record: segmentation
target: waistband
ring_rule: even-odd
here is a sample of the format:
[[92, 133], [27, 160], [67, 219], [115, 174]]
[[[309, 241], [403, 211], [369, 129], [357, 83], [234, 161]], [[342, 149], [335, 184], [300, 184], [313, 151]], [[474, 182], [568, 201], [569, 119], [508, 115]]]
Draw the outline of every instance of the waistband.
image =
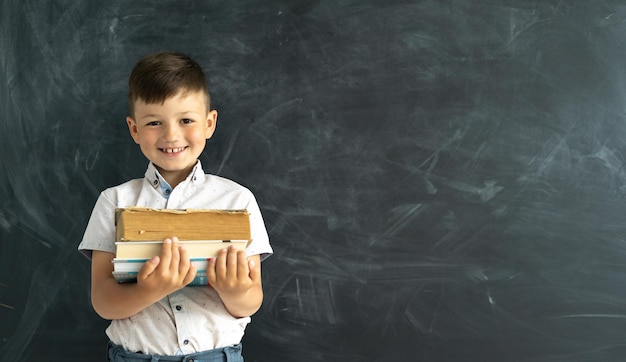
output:
[[241, 353], [242, 349], [241, 343], [237, 345], [200, 352], [192, 354], [177, 356], [169, 356], [151, 355], [139, 353], [129, 352], [122, 347], [109, 341], [107, 352], [108, 361], [115, 362], [134, 362], [147, 361], [156, 362], [160, 361], [197, 362], [242, 362], [243, 358]]

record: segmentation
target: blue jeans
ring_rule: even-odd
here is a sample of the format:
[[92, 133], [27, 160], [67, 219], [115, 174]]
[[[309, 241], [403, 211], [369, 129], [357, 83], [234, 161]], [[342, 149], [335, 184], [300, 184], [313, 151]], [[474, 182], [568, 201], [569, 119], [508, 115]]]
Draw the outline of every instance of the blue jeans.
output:
[[244, 362], [241, 352], [242, 348], [241, 343], [231, 347], [225, 347], [197, 353], [179, 356], [168, 356], [150, 355], [139, 353], [128, 352], [122, 347], [109, 341], [107, 355], [109, 362], [140, 362], [147, 361], [156, 362], [161, 361], [206, 362]]

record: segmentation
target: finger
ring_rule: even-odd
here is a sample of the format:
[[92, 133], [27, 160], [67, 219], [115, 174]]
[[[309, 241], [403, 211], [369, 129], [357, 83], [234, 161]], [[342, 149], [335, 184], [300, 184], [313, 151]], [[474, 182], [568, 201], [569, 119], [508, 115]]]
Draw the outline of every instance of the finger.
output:
[[238, 259], [238, 253], [235, 249], [234, 247], [229, 247], [228, 249], [226, 265], [226, 277], [236, 279], [238, 276], [238, 266], [239, 268]]
[[206, 269], [208, 285], [210, 286], [215, 284], [216, 280], [216, 275], [215, 266], [216, 268], [215, 259], [217, 258], [208, 258], [207, 261], [207, 269]]
[[227, 253], [227, 249], [223, 249], [218, 252], [217, 258], [216, 256], [214, 263], [215, 263], [215, 268], [216, 280], [222, 279], [226, 278], [227, 274], [227, 260], [228, 256]]
[[188, 252], [184, 246], [180, 246], [178, 249], [180, 257], [179, 265], [178, 267], [178, 271], [180, 275], [186, 275], [188, 271], [192, 263], [191, 263]]
[[162, 248], [161, 255], [160, 259], [161, 259], [160, 265], [164, 267], [169, 267], [172, 257], [172, 239], [168, 238], [164, 240]]
[[180, 247], [178, 243], [178, 238], [174, 237], [172, 238], [171, 251], [171, 260], [169, 266], [170, 271], [174, 273], [179, 271], [180, 259]]
[[184, 285], [187, 285], [192, 282], [195, 278], [197, 274], [197, 270], [195, 266], [196, 265], [190, 264], [184, 279], [183, 282]]
[[139, 271], [137, 276], [138, 280], [144, 280], [148, 278], [154, 271], [158, 266], [160, 262], [160, 260], [159, 256], [155, 256], [146, 262]]
[[244, 278], [248, 277], [249, 273], [249, 269], [245, 251], [241, 250], [237, 252], [236, 252], [237, 274], [237, 278]]
[[250, 279], [254, 282], [259, 282], [261, 279], [261, 271], [260, 262], [256, 263], [254, 259], [252, 259], [248, 261]]

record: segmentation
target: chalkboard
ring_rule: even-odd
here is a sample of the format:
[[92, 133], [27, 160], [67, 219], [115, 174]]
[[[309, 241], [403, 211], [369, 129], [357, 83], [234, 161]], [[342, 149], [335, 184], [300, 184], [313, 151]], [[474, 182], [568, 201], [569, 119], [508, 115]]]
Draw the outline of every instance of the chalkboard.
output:
[[249, 186], [259, 201], [276, 255], [263, 263], [265, 302], [247, 329], [244, 344], [245, 361], [618, 361], [626, 354], [626, 24], [626, 4], [620, 1], [492, 0], [414, 0], [70, 1], [8, 0], [0, 5], [0, 238], [0, 361], [104, 361], [106, 324], [90, 307], [90, 263], [75, 250], [100, 190], [143, 175], [147, 162], [125, 129], [127, 79], [133, 65], [145, 54], [162, 50], [184, 51], [204, 67], [219, 117], [217, 131], [201, 158], [206, 170]]

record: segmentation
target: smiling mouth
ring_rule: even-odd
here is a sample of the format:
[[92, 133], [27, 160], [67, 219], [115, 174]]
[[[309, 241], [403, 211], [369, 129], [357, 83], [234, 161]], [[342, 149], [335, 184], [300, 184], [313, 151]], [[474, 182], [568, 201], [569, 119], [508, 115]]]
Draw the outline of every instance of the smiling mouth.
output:
[[160, 148], [161, 151], [168, 154], [172, 154], [182, 152], [187, 147], [179, 147], [177, 148]]

